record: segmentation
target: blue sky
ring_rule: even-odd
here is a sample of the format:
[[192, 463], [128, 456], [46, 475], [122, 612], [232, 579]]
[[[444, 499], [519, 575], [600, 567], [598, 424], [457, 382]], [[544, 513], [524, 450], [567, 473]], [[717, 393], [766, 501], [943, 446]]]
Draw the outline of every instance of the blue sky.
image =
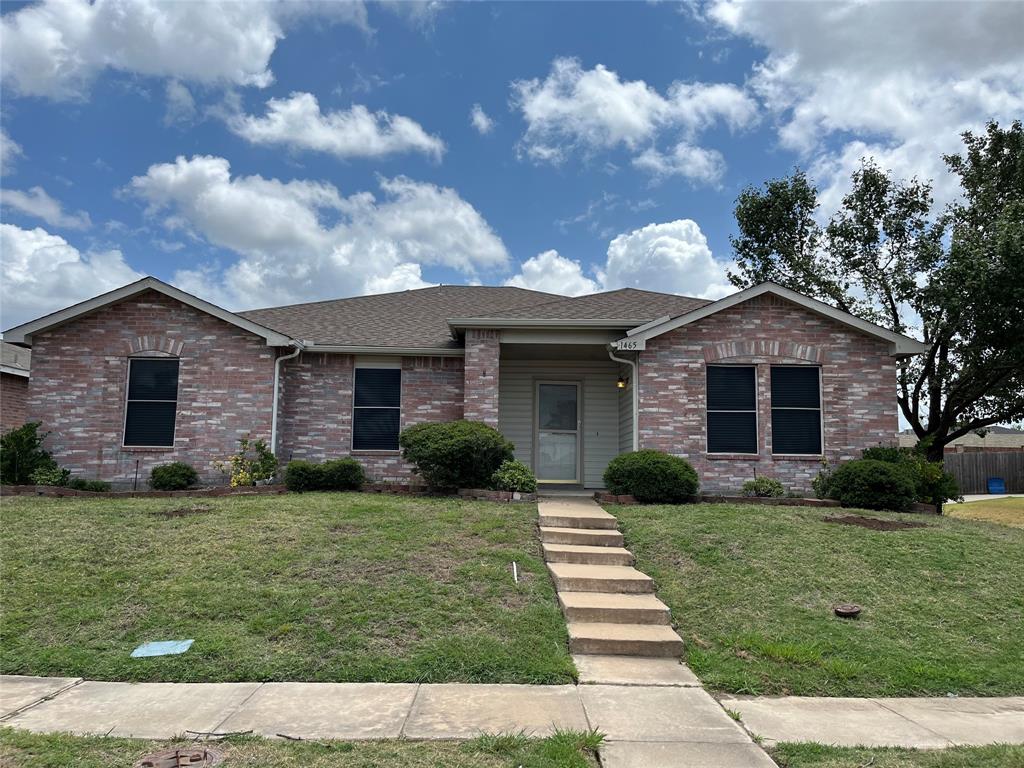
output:
[[941, 3], [922, 16], [919, 4], [571, 3], [305, 3], [217, 4], [85, 1], [2, 5], [2, 326], [15, 324], [150, 273], [233, 309], [450, 283], [514, 284], [568, 294], [630, 286], [717, 298], [727, 292], [733, 200], [742, 188], [803, 166], [817, 178], [827, 208], [837, 201], [858, 158], [871, 154], [899, 174], [935, 178], [939, 203], [956, 193], [941, 167], [941, 153], [957, 150], [959, 131], [1020, 115], [1024, 106], [1024, 55], [1014, 33], [1024, 27], [1022, 3]]

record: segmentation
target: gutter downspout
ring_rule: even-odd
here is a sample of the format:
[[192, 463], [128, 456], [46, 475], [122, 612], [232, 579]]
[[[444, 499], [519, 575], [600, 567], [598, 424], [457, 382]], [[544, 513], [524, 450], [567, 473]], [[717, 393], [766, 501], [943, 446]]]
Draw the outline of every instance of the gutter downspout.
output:
[[277, 432], [279, 401], [279, 394], [281, 363], [296, 357], [304, 350], [304, 344], [300, 341], [293, 341], [291, 345], [295, 347], [295, 351], [287, 355], [279, 357], [275, 360], [273, 401], [272, 408], [271, 443], [270, 448], [272, 453], [277, 456]]
[[609, 357], [612, 361], [629, 365], [632, 371], [632, 409], [633, 413], [632, 424], [632, 439], [633, 451], [639, 450], [638, 422], [639, 400], [638, 361], [635, 359], [631, 359], [616, 357], [614, 353], [613, 348], [609, 346], [607, 349]]

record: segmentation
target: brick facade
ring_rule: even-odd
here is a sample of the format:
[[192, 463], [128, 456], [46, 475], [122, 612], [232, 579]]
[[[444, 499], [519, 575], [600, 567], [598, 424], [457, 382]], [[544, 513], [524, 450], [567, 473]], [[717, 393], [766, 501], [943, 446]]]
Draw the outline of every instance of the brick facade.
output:
[[482, 421], [497, 429], [499, 418], [500, 330], [471, 329], [466, 331], [465, 342], [465, 418], [469, 420]]
[[[45, 443], [60, 465], [71, 470], [74, 476], [106, 479], [122, 486], [132, 483], [138, 461], [139, 485], [144, 488], [152, 466], [179, 460], [193, 465], [205, 482], [224, 482], [223, 476], [210, 464], [235, 452], [238, 438], [246, 435], [269, 440], [275, 352], [263, 339], [152, 290], [79, 318], [67, 324], [34, 336], [28, 410], [30, 419], [40, 421], [51, 434]], [[174, 448], [152, 449], [122, 447], [128, 360], [130, 356], [178, 356], [180, 365]]]
[[[791, 491], [807, 492], [820, 467], [820, 459], [809, 457], [773, 457], [771, 453], [770, 367], [774, 364], [820, 365], [822, 372], [824, 455], [831, 463], [858, 457], [863, 448], [881, 443], [892, 444], [897, 430], [896, 371], [887, 343], [854, 331], [834, 321], [772, 295], [763, 295], [649, 340], [645, 351], [640, 353], [640, 395], [639, 436], [641, 448], [655, 448], [687, 458], [699, 472], [703, 491], [733, 493], [756, 474], [776, 477]], [[758, 436], [757, 456], [713, 456], [707, 454], [705, 395], [707, 363], [756, 364]]]
[[23, 425], [27, 420], [28, 377], [5, 373], [0, 373], [0, 432], [5, 432]]

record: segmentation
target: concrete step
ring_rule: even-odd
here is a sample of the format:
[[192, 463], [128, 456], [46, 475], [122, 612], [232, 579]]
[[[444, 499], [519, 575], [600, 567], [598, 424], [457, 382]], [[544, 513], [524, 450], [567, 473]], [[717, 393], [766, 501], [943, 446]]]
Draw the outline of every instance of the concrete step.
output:
[[654, 591], [653, 581], [650, 577], [631, 567], [564, 563], [547, 563], [558, 592], [596, 592], [633, 594], [650, 593]]
[[680, 657], [683, 651], [683, 642], [676, 632], [666, 625], [640, 625], [630, 624], [569, 622], [570, 651], [575, 654], [592, 654], [661, 657]]
[[629, 550], [619, 547], [611, 547], [544, 543], [542, 548], [546, 562], [577, 563], [599, 565], [612, 565], [629, 566], [634, 563], [633, 555]]
[[624, 542], [623, 535], [615, 530], [585, 529], [554, 527], [540, 527], [540, 533], [542, 543], [596, 546], [621, 547]]
[[543, 527], [614, 530], [617, 526], [616, 518], [595, 505], [591, 508], [581, 505], [550, 505], [544, 504], [539, 515], [539, 525]]
[[569, 623], [608, 623], [631, 624], [666, 625], [670, 624], [670, 612], [668, 607], [653, 594], [618, 594], [587, 592], [558, 592], [558, 600], [566, 619]]

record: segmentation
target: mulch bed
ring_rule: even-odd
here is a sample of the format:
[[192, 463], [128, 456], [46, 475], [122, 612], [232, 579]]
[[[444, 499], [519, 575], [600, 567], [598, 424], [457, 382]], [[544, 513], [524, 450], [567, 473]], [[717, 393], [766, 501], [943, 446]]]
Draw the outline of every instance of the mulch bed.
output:
[[824, 517], [823, 522], [857, 526], [878, 531], [890, 531], [931, 527], [925, 523], [917, 522], [892, 521], [856, 515], [849, 515], [840, 517]]

